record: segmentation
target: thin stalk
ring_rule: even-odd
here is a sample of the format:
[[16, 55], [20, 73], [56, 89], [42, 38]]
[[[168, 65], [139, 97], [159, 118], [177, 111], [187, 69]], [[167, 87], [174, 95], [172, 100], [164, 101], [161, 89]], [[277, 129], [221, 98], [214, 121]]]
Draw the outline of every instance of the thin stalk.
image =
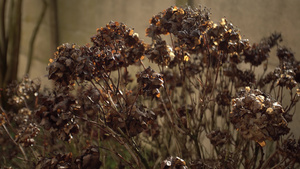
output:
[[17, 79], [18, 68], [19, 60], [20, 45], [21, 35], [21, 25], [22, 5], [22, 0], [12, 0], [11, 3], [11, 14], [10, 19], [11, 21], [9, 25], [9, 29], [8, 39], [9, 37], [8, 46], [8, 56], [10, 57], [9, 62], [6, 73], [4, 83], [8, 83], [13, 81]]
[[286, 157], [283, 159], [277, 164], [270, 169], [275, 169], [288, 158]]
[[[99, 120], [102, 124], [97, 123], [97, 122], [86, 119], [81, 117], [76, 117], [78, 118], [93, 124], [99, 127], [105, 131], [106, 129], [106, 132], [110, 133], [113, 138], [117, 140], [120, 144], [124, 146], [132, 156], [136, 162], [139, 167], [140, 165], [139, 160], [135, 154], [135, 153], [139, 156], [141, 161], [145, 167], [146, 169], [150, 169], [148, 164], [146, 160], [142, 155], [138, 149], [130, 140], [126, 134], [119, 128], [118, 127], [118, 132], [122, 135], [117, 134], [114, 130], [104, 124], [104, 123], [100, 118]], [[122, 139], [122, 137], [125, 138], [126, 142]], [[128, 143], [130, 144], [127, 144]]]
[[46, 0], [41, 1], [43, 2], [43, 6], [40, 16], [36, 25], [33, 31], [33, 33], [30, 40], [29, 47], [29, 51], [28, 56], [26, 69], [25, 73], [28, 74], [29, 74], [31, 67], [32, 60], [33, 56], [33, 51], [34, 45], [36, 38], [36, 36], [38, 32], [44, 17], [47, 9], [47, 4]]
[[262, 167], [264, 161], [263, 157], [264, 159], [264, 155], [263, 148], [260, 146], [259, 148], [261, 152], [261, 158], [259, 162], [259, 166], [256, 168], [259, 169]]
[[[134, 168], [132, 164], [123, 157], [122, 155], [115, 151], [107, 148], [103, 147], [100, 146], [100, 148], [108, 151], [114, 154], [124, 161], [126, 163], [132, 168]], [[103, 166], [105, 166], [104, 164]]]
[[[130, 140], [130, 138], [126, 135], [125, 134], [119, 127], [118, 130], [122, 136], [126, 139], [128, 143], [130, 143], [129, 145], [133, 148], [134, 152], [138, 155], [141, 161], [146, 169], [150, 169], [150, 168], [147, 161], [140, 152], [140, 151], [137, 146], [134, 142], [135, 141]], [[140, 163], [139, 165], [139, 161], [140, 160], [136, 159], [135, 158], [137, 158], [133, 152], [131, 152], [132, 150], [128, 145], [126, 142], [124, 145], [125, 147], [134, 158], [136, 160], [139, 167]]]
[[2, 88], [4, 80], [7, 67], [7, 41], [5, 33], [5, 14], [6, 0], [2, 0], [0, 4], [0, 39], [0, 58], [1, 62], [0, 63], [0, 88]]
[[254, 144], [256, 145], [255, 148], [254, 156], [252, 160], [252, 165], [253, 165], [252, 169], [255, 169], [256, 164], [259, 151], [259, 147], [258, 143]]
[[8, 130], [5, 125], [6, 124], [2, 124], [2, 126], [5, 131], [11, 140], [15, 145], [19, 147], [20, 150], [24, 157], [25, 161], [29, 161], [28, 160], [27, 156], [22, 146], [16, 142], [15, 141], [10, 134]]
[[198, 135], [196, 134], [197, 135], [193, 135], [192, 139], [193, 139], [196, 149], [197, 154], [199, 159], [201, 159], [201, 154], [200, 147], [198, 141]]

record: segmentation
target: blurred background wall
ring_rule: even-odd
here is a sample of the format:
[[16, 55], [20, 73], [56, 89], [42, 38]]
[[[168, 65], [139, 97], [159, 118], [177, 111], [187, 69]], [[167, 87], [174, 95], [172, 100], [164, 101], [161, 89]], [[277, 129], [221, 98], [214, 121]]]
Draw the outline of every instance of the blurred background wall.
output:
[[[46, 68], [49, 58], [51, 58], [57, 46], [63, 43], [75, 43], [79, 45], [83, 45], [90, 42], [90, 37], [96, 33], [96, 29], [105, 26], [110, 20], [123, 22], [128, 26], [133, 27], [137, 33], [139, 33], [141, 39], [150, 42], [149, 38], [145, 37], [145, 30], [148, 26], [150, 17], [173, 5], [183, 6], [187, 3], [196, 7], [200, 5], [211, 10], [211, 17], [214, 22], [218, 22], [224, 17], [240, 29], [242, 37], [250, 39], [250, 43], [259, 42], [261, 38], [267, 36], [276, 31], [282, 33], [283, 39], [282, 44], [292, 49], [299, 61], [300, 59], [300, 49], [299, 45], [300, 29], [300, 0], [253, 0], [249, 1], [233, 0], [221, 0], [217, 1], [209, 0], [45, 0], [47, 3], [46, 13], [38, 32], [34, 46], [32, 68], [30, 72], [30, 78], [41, 78], [45, 86], [51, 84], [46, 79]], [[21, 58], [19, 65], [19, 77], [23, 77], [27, 59], [29, 42], [38, 19], [43, 8], [43, 0], [25, 0], [23, 3], [22, 13], [21, 50], [20, 49]], [[274, 54], [270, 60], [271, 65], [276, 66], [276, 60]], [[297, 117], [292, 125], [293, 126], [300, 122], [300, 116], [296, 115]]]

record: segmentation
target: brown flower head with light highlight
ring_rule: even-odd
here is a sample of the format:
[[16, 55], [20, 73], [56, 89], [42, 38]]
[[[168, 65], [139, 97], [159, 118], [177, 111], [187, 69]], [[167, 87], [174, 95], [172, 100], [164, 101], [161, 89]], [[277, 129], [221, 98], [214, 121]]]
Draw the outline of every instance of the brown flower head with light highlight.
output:
[[263, 146], [266, 140], [277, 140], [283, 135], [288, 133], [289, 129], [287, 125], [287, 121], [284, 117], [285, 113], [282, 106], [278, 102], [274, 101], [267, 95], [257, 89], [250, 89], [250, 87], [246, 87], [237, 93], [237, 97], [232, 100], [232, 111], [230, 114], [230, 120], [245, 139], [253, 140], [259, 143]]
[[137, 77], [137, 81], [141, 89], [141, 93], [143, 93], [147, 95], [148, 96], [156, 97], [160, 97], [160, 93], [159, 88], [162, 87], [163, 87], [163, 83], [164, 83], [162, 75], [156, 72], [150, 67], [148, 67], [148, 68], [141, 72], [140, 72], [136, 75]]

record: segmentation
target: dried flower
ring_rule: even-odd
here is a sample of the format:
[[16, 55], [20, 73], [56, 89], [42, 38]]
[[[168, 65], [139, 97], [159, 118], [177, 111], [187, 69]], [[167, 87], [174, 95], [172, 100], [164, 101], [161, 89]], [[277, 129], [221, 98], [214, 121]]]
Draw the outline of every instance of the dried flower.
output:
[[137, 73], [136, 78], [137, 76], [137, 81], [141, 89], [141, 93], [143, 93], [148, 96], [157, 97], [157, 98], [160, 97], [160, 93], [159, 88], [164, 86], [163, 85], [164, 81], [163, 80], [162, 75], [156, 72], [150, 67], [148, 67], [148, 68], [141, 72]]
[[228, 90], [224, 90], [224, 91], [218, 93], [216, 97], [216, 102], [217, 100], [218, 105], [225, 106], [226, 106], [230, 105], [231, 101], [231, 97], [229, 92]]
[[30, 104], [33, 102], [35, 102], [35, 99], [38, 95], [40, 87], [40, 82], [38, 79], [34, 80], [30, 79], [28, 76], [24, 76], [21, 82], [19, 83], [13, 83], [9, 85], [6, 89], [6, 93], [9, 98], [8, 99], [8, 103], [11, 105], [18, 105], [18, 107], [22, 107], [26, 104]]
[[274, 33], [269, 37], [264, 39], [258, 44], [254, 44], [250, 47], [246, 48], [244, 51], [245, 61], [246, 63], [250, 63], [254, 66], [262, 65], [261, 64], [262, 62], [266, 60], [269, 56], [270, 49], [276, 45], [277, 43], [278, 45], [278, 41], [281, 41], [281, 34], [275, 33]]
[[289, 131], [286, 120], [283, 116], [285, 112], [282, 107], [279, 103], [274, 101], [268, 96], [259, 90], [250, 89], [250, 87], [245, 87], [245, 89], [237, 93], [237, 97], [232, 100], [232, 111], [230, 114], [230, 120], [234, 125], [240, 132], [245, 139], [253, 140], [263, 145], [265, 140], [278, 140], [282, 135], [287, 134]]
[[122, 111], [119, 113], [112, 109], [107, 109], [108, 111], [105, 116], [105, 119], [108, 126], [109, 126], [116, 131], [118, 131], [117, 129], [119, 128], [128, 133], [130, 137], [136, 136], [137, 135], [148, 128], [148, 125], [152, 123], [151, 121], [155, 120], [155, 115], [152, 111], [141, 105], [139, 106], [135, 104], [130, 106], [126, 110]]
[[72, 167], [72, 153], [67, 153], [69, 154], [58, 154], [55, 156], [48, 158], [44, 157], [38, 161], [39, 162], [35, 165], [35, 169], [48, 169], [57, 168], [61, 169], [62, 168], [67, 169], [71, 169]]
[[184, 160], [178, 157], [171, 157], [173, 156], [169, 157], [161, 163], [161, 165], [160, 169], [187, 169], [187, 168], [186, 164]]
[[284, 70], [280, 76], [277, 81], [277, 85], [282, 87], [286, 86], [285, 87], [291, 90], [292, 89], [295, 87], [296, 87], [297, 83], [294, 78], [295, 76], [295, 74], [293, 70], [291, 69], [287, 69], [289, 70]]
[[32, 123], [31, 123], [26, 126], [27, 127], [22, 127], [22, 128], [16, 136], [15, 135], [16, 141], [17, 143], [21, 143], [22, 145], [22, 146], [26, 147], [31, 146], [36, 143], [35, 142], [34, 138], [38, 135], [38, 134], [40, 130], [37, 126], [36, 124]]
[[153, 61], [159, 65], [166, 66], [168, 66], [171, 61], [175, 56], [173, 52], [172, 53], [172, 48], [167, 46], [166, 41], [159, 39], [158, 39], [152, 48], [150, 45], [145, 52], [145, 54], [150, 61]]
[[206, 135], [207, 137], [210, 141], [212, 145], [217, 146], [221, 146], [229, 142], [230, 140], [230, 134], [227, 132], [225, 131], [215, 130]]
[[36, 111], [36, 114], [39, 120], [41, 125], [47, 130], [53, 129], [51, 131], [56, 133], [58, 137], [62, 139], [62, 140], [69, 141], [73, 138], [73, 134], [74, 134], [78, 133], [79, 129], [79, 125], [77, 123], [75, 119], [75, 114], [72, 113], [74, 113], [78, 111], [79, 110], [75, 110], [78, 108], [76, 100], [71, 96], [63, 92], [59, 94], [47, 95], [46, 95], [40, 98], [43, 103], [43, 105], [39, 107]]
[[82, 54], [81, 50], [74, 44], [69, 44], [67, 43], [57, 47], [57, 50], [54, 55], [54, 59], [50, 59], [50, 62], [47, 68], [49, 72], [48, 78], [53, 80], [58, 84], [64, 86], [72, 85], [76, 79], [76, 74], [75, 72], [78, 60], [79, 60]]
[[99, 152], [99, 148], [95, 146], [91, 146], [89, 147], [83, 151], [82, 155], [76, 158], [75, 162], [77, 165], [78, 169], [98, 168], [102, 165], [102, 163], [99, 159], [100, 154]]
[[280, 151], [282, 152], [284, 157], [287, 158], [295, 160], [299, 163], [300, 161], [300, 139], [297, 140], [293, 139], [288, 139], [284, 141], [282, 147]]
[[145, 48], [145, 44], [141, 41], [136, 33], [134, 33], [133, 29], [127, 27], [125, 24], [111, 21], [104, 27], [97, 29], [97, 34], [90, 38], [94, 45], [91, 47], [91, 52], [92, 50], [95, 57], [95, 62], [97, 69], [102, 67], [108, 72], [115, 70], [121, 67], [129, 67], [127, 66], [137, 63], [141, 59], [143, 59]]

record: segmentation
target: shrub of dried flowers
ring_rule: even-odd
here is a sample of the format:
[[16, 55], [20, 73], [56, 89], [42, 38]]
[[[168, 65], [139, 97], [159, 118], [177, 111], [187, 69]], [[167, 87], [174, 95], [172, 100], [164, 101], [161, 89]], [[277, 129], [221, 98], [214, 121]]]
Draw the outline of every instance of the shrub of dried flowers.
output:
[[[300, 64], [289, 49], [278, 44], [282, 41], [281, 34], [275, 33], [256, 44], [250, 44], [247, 39], [242, 39], [239, 30], [224, 17], [217, 24], [211, 20], [209, 11], [205, 8], [180, 8], [175, 6], [167, 9], [151, 18], [146, 33], [152, 40], [151, 44], [144, 43], [134, 31], [123, 23], [111, 22], [104, 27], [97, 29], [97, 34], [91, 37], [91, 45], [80, 46], [73, 44], [64, 44], [58, 47], [47, 68], [49, 79], [53, 80], [55, 86], [53, 90], [41, 90], [39, 81], [24, 77], [22, 82], [13, 84], [6, 89], [8, 103], [5, 107], [1, 106], [0, 122], [1, 126], [1, 163], [4, 169], [10, 166], [17, 168], [140, 168], [182, 169], [215, 168], [298, 168], [300, 160], [299, 141], [291, 136], [288, 124], [292, 121], [293, 111], [299, 98]], [[268, 70], [267, 63], [272, 48], [276, 49], [279, 65], [273, 70]], [[155, 67], [146, 67], [147, 60], [154, 63]], [[259, 74], [254, 68], [263, 67], [264, 72]], [[290, 100], [286, 106], [283, 102], [284, 98]], [[289, 97], [283, 94], [290, 93]], [[171, 40], [167, 41], [168, 36]]]

